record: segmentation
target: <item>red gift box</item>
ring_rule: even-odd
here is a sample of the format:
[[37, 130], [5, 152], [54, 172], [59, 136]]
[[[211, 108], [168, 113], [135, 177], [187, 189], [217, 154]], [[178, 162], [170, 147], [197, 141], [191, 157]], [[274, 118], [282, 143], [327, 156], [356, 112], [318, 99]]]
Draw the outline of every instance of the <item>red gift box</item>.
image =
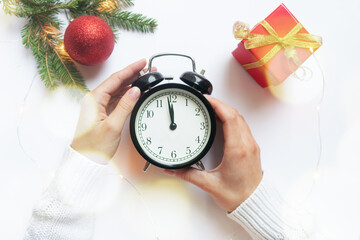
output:
[[321, 46], [321, 38], [317, 36], [309, 34], [306, 30], [282, 3], [276, 10], [269, 15], [266, 19], [256, 26], [249, 32], [234, 32], [235, 36], [243, 38], [236, 49], [232, 53], [235, 58], [258, 83], [262, 87], [267, 87], [273, 85], [277, 85], [284, 81], [291, 74], [310, 56]]

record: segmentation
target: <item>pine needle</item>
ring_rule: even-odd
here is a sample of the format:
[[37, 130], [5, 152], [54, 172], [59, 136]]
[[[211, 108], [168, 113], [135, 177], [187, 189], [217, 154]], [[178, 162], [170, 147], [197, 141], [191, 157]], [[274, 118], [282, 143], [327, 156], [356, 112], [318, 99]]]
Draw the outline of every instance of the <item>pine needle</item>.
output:
[[26, 18], [28, 21], [23, 28], [21, 32], [23, 45], [31, 50], [37, 63], [37, 67], [42, 81], [47, 88], [54, 89], [61, 85], [88, 91], [84, 81], [74, 62], [64, 48], [62, 31], [63, 29], [63, 23], [56, 17], [59, 13], [63, 12], [69, 20], [84, 15], [94, 15], [100, 17], [106, 21], [113, 30], [115, 37], [118, 35], [118, 28], [133, 31], [139, 31], [145, 33], [153, 33], [157, 26], [156, 20], [145, 16], [123, 10], [134, 5], [132, 0], [72, 0], [68, 1], [52, 0], [3, 0], [3, 9], [8, 14]]

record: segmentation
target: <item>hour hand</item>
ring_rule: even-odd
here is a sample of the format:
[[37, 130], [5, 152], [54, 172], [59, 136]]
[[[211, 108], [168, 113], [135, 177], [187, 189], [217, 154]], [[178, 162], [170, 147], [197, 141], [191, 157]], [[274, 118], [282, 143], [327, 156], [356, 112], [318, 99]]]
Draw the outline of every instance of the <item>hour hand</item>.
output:
[[171, 97], [169, 96], [167, 97], [168, 103], [169, 112], [170, 116], [171, 122], [170, 126], [169, 126], [171, 130], [175, 130], [177, 127], [176, 123], [174, 121], [174, 111], [173, 104], [171, 102]]

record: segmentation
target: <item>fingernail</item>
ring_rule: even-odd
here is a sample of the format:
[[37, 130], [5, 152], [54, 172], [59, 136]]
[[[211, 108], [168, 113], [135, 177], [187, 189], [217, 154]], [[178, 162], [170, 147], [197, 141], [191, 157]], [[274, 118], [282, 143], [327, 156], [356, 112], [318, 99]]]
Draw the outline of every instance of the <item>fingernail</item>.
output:
[[132, 87], [129, 91], [129, 96], [135, 100], [137, 100], [140, 96], [140, 89], [137, 87]]
[[173, 170], [164, 170], [164, 174], [170, 176], [175, 176], [175, 171]]

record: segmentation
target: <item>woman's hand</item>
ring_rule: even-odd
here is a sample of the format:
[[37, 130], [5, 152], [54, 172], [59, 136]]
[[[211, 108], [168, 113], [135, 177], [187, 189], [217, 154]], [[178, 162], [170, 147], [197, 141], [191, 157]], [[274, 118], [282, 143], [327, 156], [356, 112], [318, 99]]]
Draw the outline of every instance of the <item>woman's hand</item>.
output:
[[259, 184], [262, 178], [262, 173], [260, 157], [260, 149], [255, 141], [247, 124], [242, 116], [235, 109], [228, 106], [213, 97], [207, 96], [207, 98], [211, 104], [217, 116], [223, 124], [224, 136], [224, 153], [221, 164], [215, 169], [208, 171], [202, 171], [192, 168], [177, 170], [164, 170], [167, 175], [174, 175], [196, 185], [209, 193], [218, 205], [229, 212], [234, 210], [252, 194]]
[[131, 88], [130, 84], [139, 77], [139, 72], [146, 66], [146, 60], [143, 59], [130, 65], [124, 69], [113, 74], [95, 89], [84, 96], [81, 107], [81, 111], [73, 141], [71, 147], [75, 150], [96, 162], [105, 163], [112, 158], [116, 151], [120, 141], [122, 129], [127, 118], [131, 112], [140, 95], [140, 90], [136, 87]]

